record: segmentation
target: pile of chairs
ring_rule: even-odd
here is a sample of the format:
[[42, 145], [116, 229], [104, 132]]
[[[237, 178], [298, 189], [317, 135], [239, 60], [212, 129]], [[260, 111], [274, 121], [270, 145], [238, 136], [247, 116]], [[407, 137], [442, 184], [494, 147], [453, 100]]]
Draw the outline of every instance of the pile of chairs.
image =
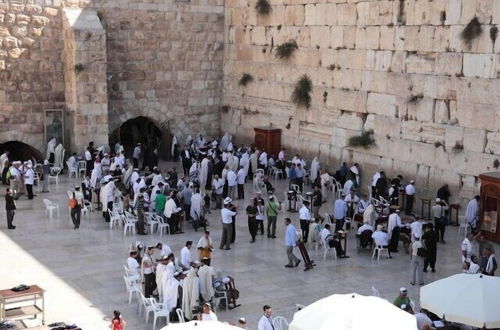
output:
[[[119, 207], [119, 205], [114, 206], [112, 211], [108, 210], [110, 220], [109, 224], [111, 230], [116, 226], [123, 226], [123, 232], [125, 237], [129, 233], [135, 235], [136, 231], [136, 224], [138, 220], [137, 216], [127, 211], [123, 211], [123, 207]], [[151, 212], [145, 212], [145, 225], [149, 227], [151, 235], [156, 231], [161, 237], [165, 233], [170, 234], [170, 228], [169, 224], [165, 221], [163, 217]]]

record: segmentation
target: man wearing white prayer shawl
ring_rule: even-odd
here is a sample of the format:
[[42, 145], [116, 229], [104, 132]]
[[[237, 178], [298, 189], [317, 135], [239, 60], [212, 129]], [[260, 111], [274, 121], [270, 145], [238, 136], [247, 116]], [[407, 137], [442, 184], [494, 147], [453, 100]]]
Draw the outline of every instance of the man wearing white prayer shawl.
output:
[[240, 167], [241, 165], [245, 171], [245, 177], [249, 176], [248, 175], [250, 163], [249, 156], [247, 152], [244, 152], [241, 156], [239, 163]]
[[250, 157], [250, 162], [251, 166], [252, 174], [256, 173], [258, 166], [259, 150], [255, 150], [255, 151]]
[[202, 213], [202, 203], [203, 199], [201, 193], [200, 195], [199, 189], [196, 189], [194, 194], [193, 194], [191, 198], [191, 202], [190, 215], [192, 219], [198, 219], [201, 217]]
[[192, 311], [193, 307], [198, 305], [199, 289], [199, 280], [196, 273], [196, 268], [192, 267], [188, 270], [187, 277], [183, 280], [183, 285], [182, 309], [187, 319], [189, 320], [193, 319]]
[[321, 184], [322, 199], [325, 201], [327, 200], [327, 196], [328, 190], [330, 186], [330, 176], [326, 170], [322, 168], [321, 172], [322, 172], [320, 176]]
[[178, 289], [180, 282], [174, 277], [175, 271], [175, 265], [172, 259], [173, 255], [172, 254], [170, 260], [166, 267], [166, 269], [162, 278], [163, 283], [162, 287], [163, 295], [163, 303], [165, 308], [171, 311], [177, 306], [178, 293]]
[[228, 150], [227, 149], [227, 148], [230, 142], [230, 137], [229, 133], [225, 133], [223, 137], [221, 138], [220, 145], [222, 151]]
[[478, 219], [479, 217], [479, 204], [480, 196], [476, 195], [467, 205], [466, 211], [466, 215], [465, 216], [468, 223], [472, 228], [476, 228]]
[[200, 187], [202, 194], [204, 194], [206, 187], [207, 180], [208, 176], [208, 173], [209, 159], [205, 157], [201, 162], [201, 167], [199, 175], [199, 181]]
[[174, 136], [172, 141], [171, 150], [171, 155], [172, 159], [174, 159], [175, 149], [176, 151], [176, 146], [178, 143], [177, 137], [175, 136]]
[[50, 140], [47, 146], [46, 157], [46, 159], [53, 162], [54, 161], [53, 157], [51, 160], [51, 154], [53, 154], [55, 153], [56, 143], [57, 143], [55, 138], [54, 138]]
[[5, 168], [8, 164], [8, 159], [9, 151], [5, 151], [0, 157], [0, 175], [2, 175]]
[[65, 156], [63, 156], [64, 148], [61, 143], [55, 148], [54, 153], [54, 166], [57, 167], [62, 168], [63, 166], [63, 159], [61, 159]]
[[314, 157], [313, 161], [311, 162], [310, 173], [310, 180], [313, 185], [314, 185], [316, 178], [317, 180], [319, 169], [320, 164], [318, 158], [319, 157]]
[[208, 259], [202, 259], [202, 266], [200, 267], [198, 272], [200, 288], [200, 292], [205, 302], [210, 301], [214, 296], [215, 292], [214, 291], [213, 282], [215, 275], [214, 268], [206, 264]]
[[365, 223], [370, 224], [374, 229], [375, 227], [375, 222], [378, 216], [373, 205], [371, 204], [369, 205], [368, 205], [363, 214], [363, 223]]
[[163, 255], [162, 258], [158, 264], [156, 268], [156, 281], [158, 293], [158, 295], [162, 300], [163, 298], [163, 276], [165, 275], [167, 266], [168, 259], [168, 255]]
[[130, 186], [131, 178], [133, 173], [133, 169], [132, 166], [129, 166], [126, 170], [123, 176], [122, 182], [125, 186], [128, 189]]

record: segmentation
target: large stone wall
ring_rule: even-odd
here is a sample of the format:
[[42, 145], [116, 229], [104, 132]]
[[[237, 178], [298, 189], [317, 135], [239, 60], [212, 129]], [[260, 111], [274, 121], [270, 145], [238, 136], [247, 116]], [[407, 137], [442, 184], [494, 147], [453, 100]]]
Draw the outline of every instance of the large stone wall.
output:
[[[500, 40], [493, 41], [490, 31], [500, 24], [500, 0], [402, 0], [398, 1], [338, 0], [271, 0], [272, 10], [268, 16], [256, 14], [255, 1], [227, 0], [225, 11], [225, 50], [223, 104], [221, 127], [229, 129], [244, 141], [252, 142], [254, 126], [270, 125], [283, 129], [282, 142], [292, 152], [297, 151], [311, 158], [316, 155], [331, 168], [338, 166], [341, 161], [358, 162], [363, 166], [365, 187], [375, 169], [383, 169], [391, 175], [401, 173], [408, 179], [415, 178], [418, 186], [432, 190], [444, 183], [449, 183], [458, 199], [469, 198], [478, 188], [478, 173], [495, 170], [493, 164], [500, 155], [500, 80]], [[296, 82], [302, 74], [308, 74], [313, 82], [312, 104], [309, 109], [295, 107], [290, 100]], [[348, 147], [348, 138], [368, 129], [374, 129], [376, 146], [366, 149]], [[474, 17], [478, 17], [483, 33], [468, 45], [459, 35]], [[296, 40], [299, 47], [290, 60], [276, 59], [276, 46], [291, 39]], [[237, 83], [243, 73], [250, 73], [255, 79], [244, 88]]]
[[[45, 150], [43, 116], [44, 109], [65, 109], [67, 147], [79, 151], [93, 137], [100, 144], [125, 121], [140, 116], [148, 117], [164, 131], [180, 137], [201, 132], [209, 136], [219, 136], [219, 111], [222, 87], [223, 36], [223, 4], [221, 0], [196, 0], [184, 2], [167, 0], [0, 0], [0, 141], [17, 140], [31, 145], [40, 150]], [[74, 29], [64, 10], [69, 9], [85, 9], [84, 13], [94, 12], [99, 18], [103, 31], [86, 26]]]

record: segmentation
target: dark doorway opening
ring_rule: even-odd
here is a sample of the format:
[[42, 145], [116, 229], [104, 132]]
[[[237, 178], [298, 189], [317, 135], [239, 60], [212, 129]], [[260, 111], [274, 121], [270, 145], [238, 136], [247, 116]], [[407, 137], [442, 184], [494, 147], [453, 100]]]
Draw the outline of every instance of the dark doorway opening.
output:
[[166, 148], [170, 147], [171, 134], [166, 130], [162, 130], [152, 121], [149, 118], [140, 116], [126, 121], [116, 130], [110, 135], [110, 141], [112, 150], [114, 150], [114, 146], [118, 141], [124, 148], [126, 157], [131, 158], [134, 146], [139, 142], [143, 145], [143, 148], [149, 152], [157, 149], [160, 158], [165, 159], [166, 157]]
[[9, 161], [25, 161], [34, 159], [40, 162], [43, 158], [41, 152], [34, 148], [29, 145], [19, 141], [10, 141], [0, 144], [0, 155], [7, 151], [10, 151], [9, 157]]

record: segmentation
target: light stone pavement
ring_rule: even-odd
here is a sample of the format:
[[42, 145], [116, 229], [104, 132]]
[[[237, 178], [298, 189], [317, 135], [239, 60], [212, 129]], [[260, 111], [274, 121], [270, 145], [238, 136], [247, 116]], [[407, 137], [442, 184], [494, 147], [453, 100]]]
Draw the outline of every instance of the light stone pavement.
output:
[[[15, 219], [16, 230], [7, 232], [4, 207], [0, 227], [0, 288], [9, 288], [19, 284], [37, 284], [46, 290], [46, 318], [48, 323], [58, 321], [76, 323], [86, 330], [107, 329], [109, 317], [114, 309], [120, 310], [128, 324], [128, 329], [152, 329], [152, 320], [146, 326], [143, 316], [138, 317], [136, 300], [129, 305], [122, 276], [129, 245], [137, 240], [143, 241], [146, 245], [165, 241], [177, 255], [187, 239], [197, 242], [202, 233], [194, 231], [191, 226], [184, 225], [184, 234], [161, 237], [157, 234], [145, 236], [124, 236], [122, 227], [110, 230], [99, 211], [93, 213], [90, 223], [83, 219], [80, 230], [74, 230], [68, 212], [66, 191], [78, 182], [62, 174], [58, 188], [53, 183], [48, 194], [40, 194], [30, 202], [24, 196], [17, 201], [18, 209]], [[409, 256], [401, 252], [393, 255], [391, 260], [382, 259], [378, 262], [371, 260], [371, 252], [363, 251], [358, 255], [353, 230], [348, 235], [348, 253], [352, 258], [334, 260], [330, 257], [324, 262], [321, 252], [308, 247], [309, 255], [316, 261], [317, 267], [307, 272], [303, 272], [303, 263], [297, 268], [291, 269], [283, 268], [287, 261], [283, 242], [284, 232], [283, 218], [286, 212], [281, 212], [278, 219], [277, 234], [278, 238], [273, 240], [259, 234], [256, 244], [251, 244], [244, 209], [253, 194], [251, 183], [245, 186], [246, 201], [235, 201], [238, 207], [236, 242], [230, 251], [215, 250], [212, 261], [212, 265], [235, 278], [236, 287], [240, 292], [239, 307], [229, 311], [217, 310], [219, 320], [233, 322], [243, 316], [247, 318], [249, 329], [255, 329], [263, 305], [268, 304], [273, 307], [274, 315], [280, 315], [292, 320], [296, 302], [306, 305], [331, 294], [356, 292], [370, 296], [372, 286], [376, 287], [384, 298], [392, 300], [398, 293], [399, 287], [404, 286], [409, 289], [409, 296], [419, 305], [419, 287], [409, 285]], [[437, 272], [424, 274], [424, 279], [426, 283], [460, 272], [460, 239], [457, 234], [458, 227], [447, 226], [446, 245], [438, 244]], [[221, 230], [219, 211], [213, 211], [209, 217], [211, 234], [216, 248], [220, 242]], [[60, 205], [60, 219], [54, 218], [51, 223], [44, 213], [43, 198], [48, 198]], [[327, 211], [331, 212], [332, 196], [321, 210], [321, 214]], [[289, 214], [295, 226], [299, 228], [298, 213]], [[280, 180], [277, 191], [284, 191], [285, 182]], [[280, 192], [276, 194], [282, 200], [284, 194]], [[295, 255], [301, 256], [297, 248]]]

